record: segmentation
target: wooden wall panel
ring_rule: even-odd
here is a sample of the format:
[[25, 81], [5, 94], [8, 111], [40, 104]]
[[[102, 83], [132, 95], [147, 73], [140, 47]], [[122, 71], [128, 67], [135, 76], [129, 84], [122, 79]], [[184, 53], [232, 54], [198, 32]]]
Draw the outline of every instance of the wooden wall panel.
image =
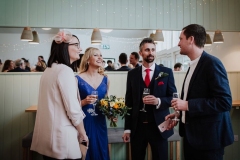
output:
[[188, 0], [148, 0], [150, 1], [142, 0], [80, 0], [44, 0], [40, 1], [36, 0], [0, 0], [0, 27], [8, 26], [13, 27], [23, 27], [27, 26], [34, 27], [48, 27], [71, 28], [102, 28], [125, 29], [152, 29], [175, 30], [180, 30], [185, 26], [191, 23], [197, 23], [203, 25], [207, 30], [212, 31], [219, 29], [225, 31], [240, 31], [240, 21], [238, 16], [240, 12], [238, 8], [240, 7], [240, 2], [237, 0], [206, 0], [202, 1]]
[[103, 0], [99, 1], [99, 11], [100, 9], [99, 16], [99, 26], [102, 28], [106, 28], [107, 24], [107, 0]]
[[5, 105], [4, 107], [5, 101], [4, 103], [5, 93], [5, 88], [6, 84], [5, 86], [6, 82], [5, 84], [5, 78], [4, 76], [0, 76], [0, 83], [1, 81], [0, 86], [0, 143], [1, 141], [0, 150], [0, 159], [4, 159], [3, 156], [4, 144], [3, 146], [4, 136], [3, 138], [4, 132], [4, 121], [5, 117], [4, 115], [4, 111]]
[[209, 3], [209, 21], [210, 19], [209, 24], [209, 29], [212, 30], [216, 30], [217, 26], [217, 10], [216, 5], [217, 7], [217, 2], [216, 0], [214, 1], [210, 0]]
[[[44, 23], [42, 27], [50, 26], [50, 27], [54, 26], [54, 0], [47, 0], [47, 4], [45, 0], [45, 14], [44, 14], [46, 18], [45, 19], [45, 25]], [[41, 26], [40, 23], [39, 25]], [[77, 23], [77, 20], [76, 21]]]
[[38, 23], [45, 23], [43, 22], [38, 22], [38, 10], [40, 10], [40, 8], [38, 8], [38, 0], [31, 0], [30, 2], [29, 0], [28, 6], [29, 4], [29, 8], [27, 8], [27, 17], [25, 17], [27, 20], [30, 26], [34, 25], [38, 25]]
[[176, 22], [177, 16], [177, 4], [176, 0], [172, 1], [170, 1], [170, 6], [169, 10], [170, 14], [170, 26], [177, 26], [177, 20]]
[[183, 22], [184, 26], [185, 26], [191, 23], [191, 17], [190, 19], [191, 15], [191, 14], [190, 10], [191, 12], [190, 3], [191, 3], [190, 0], [185, 0], [183, 4], [183, 10], [184, 16], [183, 14], [184, 17]]
[[138, 29], [143, 28], [143, 24], [145, 20], [142, 16], [143, 16], [143, 0], [138, 0], [134, 1], [136, 2], [136, 28]]
[[[150, 26], [150, 21], [151, 23], [150, 17], [151, 19], [150, 14], [149, 1], [143, 0], [142, 3], [142, 28], [144, 29], [148, 29]], [[154, 18], [153, 22], [155, 20]]]
[[114, 1], [112, 0], [107, 0], [105, 5], [107, 5], [106, 8], [106, 18], [107, 16], [106, 23], [106, 28], [111, 28], [109, 29], [114, 28], [114, 12], [115, 12], [114, 8], [115, 4], [114, 6]]
[[6, 1], [1, 0], [0, 3], [0, 25], [4, 26], [5, 24], [6, 26]]
[[163, 3], [163, 10], [162, 10], [164, 18], [163, 24], [164, 28], [171, 28], [170, 23], [171, 22], [170, 19], [170, 1], [168, 0], [164, 0]]
[[136, 3], [139, 3], [134, 0], [129, 0], [128, 4], [129, 2], [129, 11], [128, 15], [129, 13], [128, 24], [129, 24], [129, 28], [136, 28], [137, 27], [136, 24], [136, 17], [137, 19], [136, 12]]
[[5, 13], [6, 19], [5, 17], [6, 25], [14, 25], [14, 21], [13, 20], [15, 15], [13, 14], [14, 12], [13, 11], [14, 7], [13, 9], [14, 3], [14, 1], [13, 0], [10, 0], [6, 1], [5, 7], [7, 8], [5, 11], [6, 15]]
[[176, 18], [177, 23], [176, 30], [178, 27], [178, 30], [182, 30], [182, 29], [184, 26], [184, 4], [180, 1], [177, 0], [177, 20]]
[[77, 1], [76, 7], [77, 5], [77, 11], [76, 20], [77, 26], [82, 26], [84, 29], [86, 26], [86, 22], [85, 18], [87, 18], [85, 14], [85, 8], [87, 7], [84, 7], [84, 3], [85, 5], [84, 1]]
[[203, 6], [203, 24], [205, 28], [209, 28], [210, 30], [210, 1], [212, 0], [205, 0], [205, 2], [204, 0], [202, 4]]

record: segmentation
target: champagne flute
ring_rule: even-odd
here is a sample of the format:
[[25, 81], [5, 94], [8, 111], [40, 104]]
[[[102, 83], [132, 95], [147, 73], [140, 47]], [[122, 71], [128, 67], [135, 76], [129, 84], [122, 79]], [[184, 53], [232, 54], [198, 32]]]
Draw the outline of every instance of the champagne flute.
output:
[[[91, 96], [92, 97], [96, 99], [97, 101], [98, 97], [98, 91], [92, 91]], [[94, 116], [97, 116], [99, 114], [96, 114], [95, 108], [96, 104], [96, 100], [93, 104], [93, 113], [90, 115]]]
[[[150, 94], [150, 89], [148, 88], [144, 88], [142, 98], [143, 98], [148, 95]], [[145, 104], [143, 104], [143, 108], [139, 111], [146, 112], [147, 112], [145, 109]]]
[[[173, 94], [173, 99], [179, 99], [180, 98], [180, 94], [176, 92], [174, 93]], [[172, 120], [179, 121], [179, 118], [178, 120], [177, 116], [179, 113], [179, 111], [175, 111], [175, 118]]]

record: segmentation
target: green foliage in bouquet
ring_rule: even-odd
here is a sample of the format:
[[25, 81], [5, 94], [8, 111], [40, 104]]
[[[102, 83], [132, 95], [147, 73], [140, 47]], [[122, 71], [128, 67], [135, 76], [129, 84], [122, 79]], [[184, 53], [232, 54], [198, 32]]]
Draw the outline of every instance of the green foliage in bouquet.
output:
[[117, 127], [116, 121], [115, 123], [113, 120], [113, 118], [120, 116], [123, 118], [121, 119], [125, 118], [126, 115], [131, 115], [127, 111], [132, 108], [127, 107], [125, 104], [124, 98], [116, 98], [116, 96], [111, 95], [108, 97], [106, 97], [102, 99], [98, 102], [98, 106], [100, 110], [105, 115], [111, 120], [110, 125], [110, 127]]

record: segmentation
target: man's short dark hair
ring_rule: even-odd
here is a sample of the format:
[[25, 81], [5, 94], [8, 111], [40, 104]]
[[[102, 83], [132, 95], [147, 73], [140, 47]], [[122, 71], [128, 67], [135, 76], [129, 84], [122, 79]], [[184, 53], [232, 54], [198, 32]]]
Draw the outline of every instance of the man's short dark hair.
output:
[[132, 52], [131, 55], [134, 55], [135, 59], [139, 60], [139, 58], [140, 58], [138, 53], [136, 52]]
[[44, 59], [44, 57], [40, 55], [41, 56], [37, 56], [39, 57], [43, 59]]
[[155, 45], [154, 41], [150, 38], [144, 38], [141, 42], [139, 46], [139, 50], [141, 50], [141, 48], [144, 44], [149, 43], [151, 43]]
[[119, 62], [122, 64], [126, 64], [127, 62], [127, 54], [125, 53], [121, 53], [119, 56]]
[[195, 45], [201, 48], [202, 47], [204, 47], [206, 40], [206, 32], [204, 27], [200, 25], [196, 24], [191, 24], [187, 26], [182, 29], [183, 30], [185, 31], [182, 33], [186, 36], [186, 40], [187, 39], [192, 36], [194, 37]]
[[112, 61], [111, 60], [107, 60], [107, 64], [110, 63], [112, 64]]
[[177, 68], [181, 68], [182, 64], [180, 63], [176, 63], [174, 66], [175, 70]]

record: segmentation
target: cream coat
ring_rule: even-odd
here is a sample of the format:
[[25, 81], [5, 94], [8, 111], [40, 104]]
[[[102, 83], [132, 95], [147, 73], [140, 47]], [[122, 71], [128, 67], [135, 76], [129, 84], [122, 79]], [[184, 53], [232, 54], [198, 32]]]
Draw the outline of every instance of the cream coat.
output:
[[39, 96], [38, 103], [38, 107], [32, 142], [31, 149], [43, 155], [58, 159], [74, 159], [81, 158], [81, 154], [79, 145], [78, 140], [78, 130], [74, 127], [80, 124], [85, 116], [81, 108], [80, 103], [78, 99], [78, 89], [76, 81], [72, 69], [62, 64], [58, 64], [54, 63], [51, 68], [47, 68], [42, 75], [40, 82]]

